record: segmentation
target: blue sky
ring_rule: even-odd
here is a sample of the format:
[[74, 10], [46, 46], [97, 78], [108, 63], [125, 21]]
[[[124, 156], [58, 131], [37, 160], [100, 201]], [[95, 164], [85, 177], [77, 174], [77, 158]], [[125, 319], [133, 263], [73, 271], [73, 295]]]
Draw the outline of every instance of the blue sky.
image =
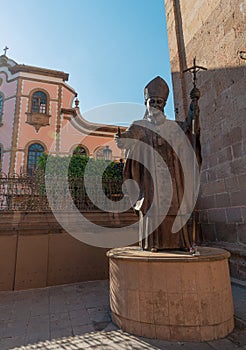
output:
[[[10, 48], [7, 55], [19, 63], [64, 71], [69, 73], [69, 84], [77, 91], [81, 110], [85, 117], [92, 121], [97, 122], [127, 125], [133, 120], [142, 118], [144, 109], [143, 88], [151, 79], [158, 75], [163, 76], [171, 89], [171, 78], [165, 19], [164, 0], [72, 0], [68, 1], [54, 0], [43, 0], [39, 2], [31, 0], [15, 0], [14, 3], [5, 1], [1, 4], [0, 21], [1, 25], [0, 40], [0, 50], [6, 45]], [[165, 112], [170, 119], [174, 117], [173, 97], [171, 92]]]

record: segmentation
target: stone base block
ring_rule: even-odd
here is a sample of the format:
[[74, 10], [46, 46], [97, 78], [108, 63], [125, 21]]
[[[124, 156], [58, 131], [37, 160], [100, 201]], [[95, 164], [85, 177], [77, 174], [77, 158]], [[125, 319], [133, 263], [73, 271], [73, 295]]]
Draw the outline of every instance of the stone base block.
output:
[[122, 329], [133, 334], [149, 338], [179, 341], [207, 341], [225, 337], [232, 331], [234, 326], [232, 297], [228, 261], [230, 255], [227, 251], [215, 248], [199, 247], [200, 256], [193, 256], [183, 252], [161, 252], [153, 253], [141, 250], [137, 247], [111, 249], [107, 254], [110, 259], [110, 302], [113, 320]]

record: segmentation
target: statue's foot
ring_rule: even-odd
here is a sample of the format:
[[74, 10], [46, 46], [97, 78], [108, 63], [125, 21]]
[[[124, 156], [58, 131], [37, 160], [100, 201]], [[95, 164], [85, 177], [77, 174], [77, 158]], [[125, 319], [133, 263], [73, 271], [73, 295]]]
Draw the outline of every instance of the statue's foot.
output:
[[157, 252], [157, 248], [153, 248], [155, 247], [151, 248], [151, 252]]

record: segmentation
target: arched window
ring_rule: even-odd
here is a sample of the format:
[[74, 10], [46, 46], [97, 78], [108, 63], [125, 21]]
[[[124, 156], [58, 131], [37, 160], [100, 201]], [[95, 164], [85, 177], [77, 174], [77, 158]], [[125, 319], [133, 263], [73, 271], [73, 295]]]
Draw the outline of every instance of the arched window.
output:
[[2, 122], [3, 108], [3, 96], [0, 92], [0, 124]]
[[33, 93], [32, 98], [31, 112], [34, 113], [48, 114], [47, 113], [47, 95], [42, 91], [37, 91]]
[[27, 167], [27, 173], [30, 175], [32, 175], [37, 167], [38, 159], [42, 155], [44, 151], [44, 147], [41, 144], [37, 143], [33, 143], [35, 144], [31, 144], [28, 148]]
[[78, 155], [87, 156], [87, 154], [86, 149], [82, 146], [80, 145], [76, 147], [73, 152], [73, 155]]

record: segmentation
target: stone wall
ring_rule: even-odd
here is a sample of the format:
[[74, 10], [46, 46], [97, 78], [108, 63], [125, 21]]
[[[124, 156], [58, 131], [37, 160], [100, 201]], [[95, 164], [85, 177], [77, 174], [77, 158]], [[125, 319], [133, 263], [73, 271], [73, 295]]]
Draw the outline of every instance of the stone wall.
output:
[[[5, 290], [16, 290], [43, 287], [54, 285], [79, 282], [84, 281], [108, 279], [108, 259], [106, 256], [107, 249], [88, 245], [74, 238], [70, 235], [59, 225], [51, 212], [1, 212], [0, 229], [0, 291]], [[136, 221], [136, 217], [131, 213], [127, 213], [113, 217], [114, 213], [100, 213], [94, 211], [86, 213], [87, 218], [97, 224], [103, 226], [118, 227], [124, 224], [130, 224]]]
[[201, 212], [200, 217], [203, 239], [227, 248], [234, 254], [235, 260], [231, 270], [234, 276], [240, 278], [246, 278], [245, 248], [246, 244], [246, 121], [246, 61], [240, 58], [240, 51], [246, 51], [246, 0], [240, 0], [193, 0], [165, 0], [171, 66], [173, 77], [174, 96], [177, 119], [183, 119], [186, 115], [189, 103], [189, 93], [192, 87], [190, 73], [182, 74], [182, 70], [193, 65], [193, 59], [196, 55], [197, 65], [205, 66], [208, 70], [199, 72], [197, 84], [201, 92], [201, 97], [199, 102], [200, 112], [202, 151], [203, 162], [201, 176], [201, 189], [199, 201]]

